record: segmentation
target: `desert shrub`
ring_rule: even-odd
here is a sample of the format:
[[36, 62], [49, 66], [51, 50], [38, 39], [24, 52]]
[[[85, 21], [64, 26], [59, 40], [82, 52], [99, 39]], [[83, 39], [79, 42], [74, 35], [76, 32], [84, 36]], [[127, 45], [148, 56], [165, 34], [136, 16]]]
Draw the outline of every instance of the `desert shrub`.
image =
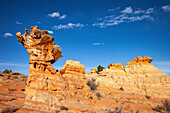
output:
[[154, 108], [151, 109], [158, 112], [160, 112], [165, 109], [161, 106], [158, 105]]
[[8, 91], [16, 91], [16, 89], [8, 88]]
[[119, 90], [124, 91], [123, 87], [122, 87], [120, 88], [119, 89]]
[[100, 99], [102, 96], [100, 92], [97, 92], [96, 95], [99, 100], [100, 100]]
[[6, 69], [2, 72], [4, 73], [8, 73], [8, 74], [12, 72], [11, 68], [10, 70]]
[[157, 105], [157, 107], [151, 109], [158, 112], [166, 111], [164, 112], [169, 113], [170, 113], [170, 100], [167, 99], [165, 100], [160, 101], [162, 102], [162, 106]]
[[98, 73], [104, 69], [106, 69], [102, 66], [100, 65], [96, 68], [98, 69], [97, 73]]
[[146, 95], [144, 96], [148, 99], [152, 98], [150, 96]]
[[89, 79], [87, 84], [90, 88], [93, 92], [94, 91], [98, 89], [97, 88], [99, 85], [99, 83], [96, 83], [96, 79], [92, 78], [90, 79]]
[[64, 106], [61, 106], [60, 109], [63, 110], [68, 110], [68, 108]]
[[12, 113], [17, 111], [18, 110], [20, 109], [16, 107], [5, 107], [4, 109], [3, 107], [1, 113]]
[[166, 99], [167, 100], [162, 100], [162, 103], [165, 110], [166, 111], [169, 113], [170, 113], [170, 100]]

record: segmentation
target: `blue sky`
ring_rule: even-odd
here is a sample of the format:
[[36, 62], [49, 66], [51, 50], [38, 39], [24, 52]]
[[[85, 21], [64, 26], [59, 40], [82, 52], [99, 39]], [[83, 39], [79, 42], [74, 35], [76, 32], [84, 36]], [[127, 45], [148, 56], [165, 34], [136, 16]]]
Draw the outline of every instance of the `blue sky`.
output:
[[1, 1], [0, 8], [1, 12], [0, 25], [0, 72], [7, 68], [28, 75], [29, 71], [29, 56], [26, 50], [17, 40], [15, 34], [18, 32], [25, 33], [25, 28], [30, 29], [30, 27], [36, 25], [43, 30], [48, 30], [55, 39], [55, 43], [60, 46], [62, 50], [63, 58], [61, 58], [55, 63], [53, 65], [56, 69], [60, 69], [64, 65], [66, 60], [75, 60], [80, 62], [85, 65], [87, 73], [91, 68], [100, 65], [107, 67], [109, 63], [116, 63], [121, 62], [125, 66], [127, 62], [133, 60], [137, 56], [148, 56], [154, 59], [153, 60], [152, 64], [156, 66], [157, 68], [170, 75], [170, 0], [61, 0], [50, 0], [46, 1], [42, 0], [7, 0]]

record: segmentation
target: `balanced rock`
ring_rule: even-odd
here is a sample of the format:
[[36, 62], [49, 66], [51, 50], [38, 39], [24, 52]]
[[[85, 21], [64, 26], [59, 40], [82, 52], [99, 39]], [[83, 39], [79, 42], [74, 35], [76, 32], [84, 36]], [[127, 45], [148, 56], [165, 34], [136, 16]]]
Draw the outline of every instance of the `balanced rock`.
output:
[[[22, 36], [20, 32], [16, 33], [17, 39], [20, 43], [21, 42], [26, 49], [30, 56], [30, 60], [29, 62], [30, 66], [30, 70], [25, 91], [26, 97], [24, 106], [21, 108], [24, 110], [27, 110], [22, 112], [31, 112], [32, 110], [36, 112], [54, 112], [60, 108], [63, 105], [69, 108], [73, 108], [76, 106], [73, 106], [80, 103], [75, 102], [75, 99], [71, 99], [74, 98], [86, 98], [91, 95], [90, 94], [90, 88], [86, 85], [87, 81], [87, 80], [84, 74], [85, 72], [85, 67], [77, 61], [66, 61], [66, 63], [62, 70], [64, 71], [57, 72], [51, 65], [52, 64], [62, 57], [61, 50], [60, 46], [56, 45], [55, 45], [53, 37], [49, 35], [48, 31], [39, 30], [37, 26], [33, 26], [35, 27], [31, 27], [31, 34], [26, 28], [25, 32]], [[88, 106], [92, 104], [88, 101], [83, 105], [87, 107], [83, 107], [78, 104], [76, 110], [82, 109], [86, 110], [90, 110], [94, 108]], [[69, 98], [69, 102], [67, 101]]]

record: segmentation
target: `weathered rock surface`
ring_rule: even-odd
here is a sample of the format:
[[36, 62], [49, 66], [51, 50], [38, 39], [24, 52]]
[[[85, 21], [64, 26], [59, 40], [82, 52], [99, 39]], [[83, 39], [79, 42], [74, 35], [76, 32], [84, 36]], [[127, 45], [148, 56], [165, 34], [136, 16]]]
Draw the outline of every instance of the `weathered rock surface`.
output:
[[97, 73], [98, 69], [96, 68], [92, 68], [91, 71], [91, 73]]
[[[55, 45], [53, 36], [52, 38], [47, 31], [39, 30], [37, 26], [33, 27], [31, 27], [31, 33], [29, 33], [27, 29], [25, 34], [21, 35], [21, 33], [16, 34], [18, 41], [22, 43], [23, 45], [27, 50], [30, 56], [30, 70], [27, 82], [25, 93], [26, 94], [25, 103], [24, 107], [21, 109], [39, 110], [37, 111], [44, 112], [53, 112], [57, 110], [59, 110], [60, 106], [65, 106], [69, 108], [70, 109], [76, 109], [81, 111], [85, 110], [86, 111], [94, 109], [95, 108], [88, 107], [91, 106], [90, 101], [86, 100], [87, 101], [84, 108], [83, 107], [79, 105], [75, 98], [86, 98], [91, 95], [90, 94], [90, 88], [85, 84], [87, 84], [87, 80], [84, 74], [85, 72], [85, 66], [79, 63], [81, 62], [68, 60], [60, 72], [56, 72], [54, 68], [53, 68], [51, 64], [55, 62], [60, 58], [62, 57], [61, 52], [61, 48], [57, 45]], [[77, 103], [78, 105], [76, 106], [75, 106]]]
[[[127, 66], [124, 67], [120, 64], [122, 63], [114, 64], [109, 64], [108, 68], [106, 69], [105, 69], [96, 76], [87, 74], [87, 78], [96, 78], [100, 83], [103, 88], [110, 88], [111, 90], [118, 89], [122, 89], [126, 92], [139, 94], [142, 95], [149, 95], [153, 97], [170, 98], [170, 77], [166, 74], [162, 72], [155, 67], [151, 64], [150, 64], [153, 59], [146, 56], [142, 58], [143, 57], [137, 56], [133, 61], [127, 62]], [[106, 76], [101, 76], [101, 75], [105, 75]]]

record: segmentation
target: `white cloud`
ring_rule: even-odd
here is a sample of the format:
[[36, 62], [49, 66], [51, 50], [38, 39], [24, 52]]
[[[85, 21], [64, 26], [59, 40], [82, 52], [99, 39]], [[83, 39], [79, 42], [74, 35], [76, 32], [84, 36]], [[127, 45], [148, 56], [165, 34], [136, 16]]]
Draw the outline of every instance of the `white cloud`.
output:
[[63, 19], [66, 18], [66, 15], [62, 15], [64, 16], [60, 16], [59, 19]]
[[104, 45], [104, 43], [96, 42], [97, 43], [93, 43], [91, 44], [95, 46]]
[[145, 10], [139, 10], [137, 11], [133, 12], [136, 14], [145, 13]]
[[41, 22], [37, 22], [37, 24], [41, 24]]
[[149, 14], [154, 13], [154, 9], [152, 8], [148, 8], [145, 12], [145, 14]]
[[98, 26], [96, 27], [103, 28], [109, 26], [117, 25], [121, 23], [125, 23], [126, 21], [126, 23], [140, 21], [145, 19], [153, 21], [154, 19], [151, 15], [147, 15], [135, 16], [125, 14], [122, 14], [117, 16], [111, 15], [106, 17], [108, 18], [104, 17], [103, 21], [102, 19], [101, 22], [95, 23], [91, 25], [94, 26]]
[[110, 12], [114, 11], [118, 9], [120, 9], [120, 7], [115, 7], [117, 8], [109, 9], [108, 8], [108, 12]]
[[11, 37], [14, 36], [10, 33], [6, 33], [2, 36], [7, 37]]
[[130, 7], [126, 7], [123, 11], [120, 12], [123, 13], [132, 13], [133, 11], [134, 10]]
[[166, 73], [170, 75], [170, 61], [158, 61], [156, 62], [151, 63], [163, 72]]
[[16, 24], [23, 24], [21, 22], [17, 21], [16, 20]]
[[49, 32], [49, 34], [53, 34], [53, 31], [47, 30], [45, 30]]
[[64, 19], [68, 16], [66, 15], [65, 14], [61, 16], [59, 12], [53, 12], [55, 13], [48, 14], [48, 16], [53, 18], [56, 17], [60, 19]]
[[51, 14], [48, 14], [49, 17], [54, 17], [52, 18], [56, 17], [60, 17], [60, 13], [59, 12], [55, 12]]
[[162, 6], [162, 10], [165, 12], [166, 12], [170, 11], [170, 5], [164, 5], [166, 6]]
[[76, 23], [77, 24], [71, 23], [67, 23], [69, 24], [63, 25], [59, 24], [61, 25], [57, 25], [53, 27], [55, 30], [62, 29], [66, 29], [73, 28], [71, 29], [79, 27], [80, 28], [84, 27], [84, 24]]

